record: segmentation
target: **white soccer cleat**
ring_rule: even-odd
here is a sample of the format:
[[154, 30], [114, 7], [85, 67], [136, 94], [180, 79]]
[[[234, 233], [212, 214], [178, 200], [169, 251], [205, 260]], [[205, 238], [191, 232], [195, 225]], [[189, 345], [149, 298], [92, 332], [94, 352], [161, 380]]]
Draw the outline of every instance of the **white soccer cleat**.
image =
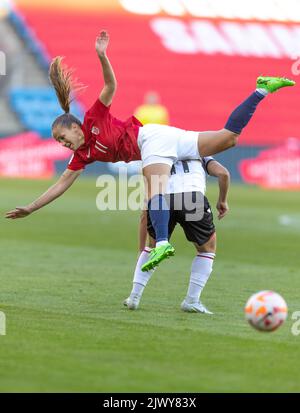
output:
[[208, 314], [212, 314], [214, 313], [210, 311], [200, 302], [189, 303], [185, 300], [181, 303], [181, 307], [182, 311], [193, 313], [201, 313]]
[[140, 300], [141, 297], [136, 294], [135, 295], [131, 295], [126, 299], [124, 300], [123, 305], [127, 307], [128, 309], [132, 310], [136, 310], [138, 308]]

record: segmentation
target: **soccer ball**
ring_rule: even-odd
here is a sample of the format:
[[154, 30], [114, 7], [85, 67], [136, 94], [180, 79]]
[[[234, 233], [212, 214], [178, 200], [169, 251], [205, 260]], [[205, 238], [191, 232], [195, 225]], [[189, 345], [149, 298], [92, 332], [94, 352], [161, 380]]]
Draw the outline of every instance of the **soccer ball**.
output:
[[272, 291], [260, 291], [250, 297], [246, 304], [244, 311], [247, 320], [255, 329], [268, 332], [276, 330], [279, 326], [283, 324], [287, 317], [288, 308], [286, 303], [284, 299], [278, 294]]

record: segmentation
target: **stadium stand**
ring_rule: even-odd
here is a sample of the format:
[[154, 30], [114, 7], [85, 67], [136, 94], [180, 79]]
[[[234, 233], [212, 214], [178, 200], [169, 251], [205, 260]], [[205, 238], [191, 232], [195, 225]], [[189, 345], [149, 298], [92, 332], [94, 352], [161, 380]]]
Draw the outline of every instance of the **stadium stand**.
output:
[[[272, 38], [271, 31], [274, 27], [267, 22], [257, 23], [252, 26], [240, 21], [234, 21], [230, 27], [223, 25], [223, 21], [196, 19], [192, 16], [180, 19], [171, 16], [147, 15], [130, 13], [121, 8], [112, 10], [102, 10], [100, 4], [93, 10], [87, 9], [81, 4], [82, 10], [40, 7], [23, 3], [20, 9], [26, 23], [34, 31], [35, 35], [44, 45], [47, 54], [51, 56], [60, 55], [66, 56], [65, 62], [76, 69], [76, 75], [88, 88], [79, 98], [86, 109], [93, 104], [102, 85], [100, 66], [94, 51], [95, 37], [101, 28], [107, 28], [111, 36], [109, 55], [114, 66], [118, 81], [118, 90], [113, 103], [113, 113], [122, 119], [128, 117], [142, 100], [146, 90], [157, 90], [169, 110], [171, 122], [174, 126], [195, 130], [208, 130], [222, 128], [231, 110], [255, 88], [255, 80], [258, 75], [268, 73], [291, 76], [291, 60], [282, 52], [281, 56], [271, 57], [267, 47], [255, 57], [253, 46], [254, 36], [263, 36], [268, 34], [268, 41]], [[281, 93], [280, 98], [268, 99], [264, 104], [264, 109], [255, 114], [255, 119], [243, 134], [242, 145], [260, 145], [277, 144], [295, 134], [294, 127], [298, 120], [297, 101], [297, 90]], [[178, 50], [179, 30], [183, 30], [183, 36], [193, 32], [193, 37], [186, 38], [183, 46], [190, 45], [190, 50]], [[237, 31], [240, 35], [230, 39], [220, 32], [226, 28]], [[162, 27], [174, 27], [166, 33], [175, 37], [164, 38], [160, 31]], [[288, 24], [282, 23], [278, 29], [287, 34], [290, 30]], [[226, 46], [231, 53], [219, 50], [222, 39], [227, 41]], [[272, 47], [276, 50], [280, 48], [279, 42], [273, 42]], [[210, 33], [219, 36], [214, 44]], [[277, 124], [269, 120], [278, 118], [282, 121]], [[234, 38], [239, 38], [239, 44], [234, 43]], [[208, 49], [200, 49], [204, 43]], [[204, 29], [209, 31], [205, 36]]]
[[[18, 115], [25, 128], [38, 132], [42, 137], [47, 138], [51, 136], [51, 125], [54, 119], [62, 113], [62, 110], [57, 101], [55, 93], [52, 88], [30, 87], [32, 88], [14, 88], [10, 90], [9, 95], [11, 107]], [[79, 119], [83, 120], [83, 110], [77, 102], [71, 104], [71, 110]]]
[[47, 53], [45, 48], [43, 44], [39, 40], [36, 36], [34, 32], [26, 23], [22, 15], [12, 10], [8, 15], [8, 19], [10, 23], [14, 28], [18, 34], [21, 40], [24, 42], [28, 49], [28, 51], [32, 53], [41, 67], [47, 71], [49, 63], [50, 57]]
[[[146, 3], [150, 8], [151, 2], [124, 2], [117, 0], [88, 0], [84, 3], [78, 0], [64, 2], [48, 0], [39, 3], [33, 0], [16, 0], [16, 8], [10, 14], [6, 22], [13, 28], [20, 44], [26, 47], [26, 53], [13, 63], [15, 74], [10, 85], [9, 101], [13, 110], [9, 113], [13, 120], [13, 111], [19, 116], [19, 130], [36, 130], [45, 138], [50, 135], [50, 125], [59, 111], [53, 97], [38, 96], [36, 87], [49, 88], [47, 73], [50, 59], [57, 55], [65, 56], [65, 63], [76, 69], [75, 76], [88, 87], [77, 99], [77, 109], [79, 114], [90, 107], [97, 98], [103, 83], [100, 66], [94, 50], [95, 37], [103, 27], [110, 32], [109, 56], [114, 67], [118, 82], [118, 90], [113, 102], [112, 113], [123, 120], [132, 114], [147, 90], [157, 90], [169, 111], [172, 125], [191, 130], [209, 130], [222, 128], [231, 110], [254, 90], [256, 77], [261, 74], [284, 75], [293, 78], [291, 53], [300, 35], [297, 20], [275, 21], [267, 18], [258, 20], [253, 16], [247, 20], [237, 16], [229, 19], [221, 14], [213, 18], [190, 13], [182, 15], [165, 11], [143, 12]], [[263, 104], [264, 108], [255, 114], [255, 119], [243, 133], [238, 147], [231, 151], [220, 155], [219, 159], [228, 166], [234, 178], [240, 178], [238, 163], [246, 157], [253, 156], [266, 147], [282, 144], [289, 138], [300, 135], [298, 124], [298, 94], [296, 90], [282, 91], [279, 97], [267, 98]], [[123, 7], [125, 3], [139, 5], [141, 12], [135, 12]], [[2, 125], [9, 123], [3, 116], [0, 120], [0, 134]]]
[[5, 51], [6, 59], [6, 76], [0, 76], [0, 137], [3, 137], [21, 132], [26, 129], [18, 115], [9, 104], [9, 98], [10, 92], [13, 88], [28, 87], [49, 87], [45, 68], [42, 69], [37, 62], [37, 56], [32, 53], [16, 29], [11, 20], [11, 14], [0, 18], [0, 49]]

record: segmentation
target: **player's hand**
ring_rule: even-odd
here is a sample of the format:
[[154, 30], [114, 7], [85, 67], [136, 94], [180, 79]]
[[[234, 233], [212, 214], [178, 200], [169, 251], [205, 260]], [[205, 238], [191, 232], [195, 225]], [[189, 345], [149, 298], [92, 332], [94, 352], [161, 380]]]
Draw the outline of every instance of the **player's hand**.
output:
[[107, 53], [106, 52], [109, 42], [109, 35], [106, 30], [102, 30], [99, 35], [100, 36], [97, 36], [95, 44], [96, 51], [99, 56], [103, 56]]
[[14, 219], [23, 218], [31, 214], [32, 212], [32, 210], [28, 207], [16, 207], [16, 208], [6, 213], [5, 217], [9, 219]]
[[227, 202], [221, 201], [219, 200], [216, 206], [217, 209], [219, 213], [218, 218], [219, 220], [223, 218], [228, 212], [229, 211], [229, 207]]

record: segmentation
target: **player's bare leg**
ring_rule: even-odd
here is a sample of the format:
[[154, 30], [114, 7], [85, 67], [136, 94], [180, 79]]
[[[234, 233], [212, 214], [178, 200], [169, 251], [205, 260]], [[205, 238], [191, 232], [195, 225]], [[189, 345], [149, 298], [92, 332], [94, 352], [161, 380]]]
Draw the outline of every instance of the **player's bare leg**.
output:
[[164, 196], [170, 173], [171, 168], [169, 165], [161, 163], [162, 164], [153, 164], [146, 166], [143, 170], [143, 174], [146, 179], [149, 203], [148, 207], [151, 221], [156, 233], [156, 247], [151, 252], [148, 260], [142, 267], [142, 271], [148, 271], [155, 268], [161, 261], [174, 255], [175, 251], [171, 244], [168, 241], [169, 207]]
[[280, 77], [265, 77], [261, 76], [257, 78], [255, 93], [253, 93], [232, 112], [228, 119], [224, 129], [216, 131], [199, 132], [198, 143], [198, 149], [201, 157], [213, 155], [228, 149], [236, 145], [239, 137], [243, 129], [248, 123], [252, 117], [258, 105], [269, 93], [273, 93], [284, 87], [295, 86], [295, 81]]
[[200, 156], [203, 157], [210, 156], [226, 150], [236, 145], [238, 140], [238, 134], [230, 131], [226, 129], [222, 129], [218, 131], [207, 131], [199, 133], [198, 142], [198, 148]]

